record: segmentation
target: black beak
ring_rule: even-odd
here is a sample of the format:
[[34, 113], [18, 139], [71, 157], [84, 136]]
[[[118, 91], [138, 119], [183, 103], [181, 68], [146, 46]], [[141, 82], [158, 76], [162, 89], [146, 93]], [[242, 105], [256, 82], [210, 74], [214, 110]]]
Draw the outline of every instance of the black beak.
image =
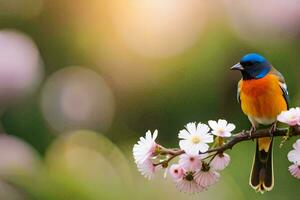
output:
[[236, 64], [229, 69], [234, 70], [240, 70], [240, 71], [244, 70], [244, 67], [239, 63]]

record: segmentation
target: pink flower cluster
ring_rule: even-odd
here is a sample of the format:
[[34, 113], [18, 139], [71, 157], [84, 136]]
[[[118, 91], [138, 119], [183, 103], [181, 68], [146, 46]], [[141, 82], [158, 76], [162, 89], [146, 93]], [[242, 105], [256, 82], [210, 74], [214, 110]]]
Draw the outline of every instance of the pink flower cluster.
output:
[[286, 111], [283, 111], [278, 115], [277, 120], [281, 122], [289, 125], [290, 126], [298, 126], [296, 125], [300, 126], [300, 108], [298, 107], [294, 108], [292, 108]]
[[230, 163], [230, 158], [228, 154], [222, 153], [217, 155], [211, 159], [208, 163], [205, 159], [209, 157], [207, 154], [193, 155], [185, 154], [181, 155], [178, 163], [174, 164], [170, 167], [169, 172], [177, 188], [181, 191], [187, 193], [195, 193], [200, 192], [204, 190], [218, 182], [220, 175], [220, 171], [224, 169]]
[[[235, 128], [235, 125], [220, 118], [218, 121], [209, 120], [208, 124], [191, 122], [187, 124], [184, 129], [180, 130], [178, 134], [180, 149], [167, 149], [155, 142], [159, 132], [156, 130], [152, 133], [147, 130], [145, 137], [140, 137], [140, 140], [133, 146], [133, 155], [139, 172], [147, 179], [152, 179], [156, 171], [165, 167], [165, 177], [168, 173], [179, 190], [186, 193], [196, 193], [205, 190], [219, 181], [221, 171], [225, 169], [230, 164], [230, 155], [212, 148], [220, 147], [225, 144], [226, 138], [232, 137], [232, 132]], [[300, 179], [300, 139], [294, 143], [293, 148], [288, 154], [288, 160], [293, 163], [289, 168], [290, 172], [295, 178]], [[300, 107], [292, 108], [279, 114], [277, 120], [290, 126], [300, 126]], [[173, 162], [178, 155], [180, 157], [176, 163], [170, 164], [171, 160]]]
[[[188, 193], [193, 193], [200, 192], [206, 189], [210, 186], [218, 182], [220, 176], [219, 172], [227, 167], [230, 161], [230, 156], [225, 153], [212, 153], [208, 154], [206, 153], [211, 147], [207, 144], [215, 142], [213, 146], [223, 145], [219, 143], [224, 140], [225, 137], [231, 137], [231, 132], [235, 129], [235, 125], [224, 120], [221, 119], [217, 121], [209, 120], [208, 125], [201, 123], [188, 123], [183, 130], [179, 132], [178, 136], [180, 140], [179, 143], [180, 148], [184, 153], [179, 156], [178, 164], [172, 164], [168, 171], [172, 178], [177, 188], [181, 191]], [[139, 171], [142, 175], [148, 179], [152, 178], [157, 170], [163, 168], [167, 168], [170, 162], [173, 158], [169, 159], [171, 155], [160, 154], [163, 147], [155, 142], [158, 134], [157, 129], [152, 135], [150, 131], [147, 132], [145, 137], [141, 137], [137, 144], [134, 145], [133, 150], [133, 155]]]
[[293, 163], [290, 167], [289, 165], [289, 170], [292, 176], [293, 176], [298, 179], [300, 179], [300, 139], [299, 139], [293, 144], [293, 148], [295, 148], [289, 152], [288, 155], [288, 160]]

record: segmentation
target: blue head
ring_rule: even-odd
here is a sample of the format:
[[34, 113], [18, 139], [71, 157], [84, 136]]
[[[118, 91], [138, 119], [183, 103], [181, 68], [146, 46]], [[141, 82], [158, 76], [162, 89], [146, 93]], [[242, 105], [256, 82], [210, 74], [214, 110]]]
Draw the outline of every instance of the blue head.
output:
[[241, 58], [240, 62], [232, 67], [231, 69], [234, 70], [240, 70], [242, 74], [244, 80], [255, 79], [264, 78], [262, 77], [266, 76], [271, 69], [272, 67], [270, 63], [262, 56], [258, 54], [254, 53], [250, 53]]

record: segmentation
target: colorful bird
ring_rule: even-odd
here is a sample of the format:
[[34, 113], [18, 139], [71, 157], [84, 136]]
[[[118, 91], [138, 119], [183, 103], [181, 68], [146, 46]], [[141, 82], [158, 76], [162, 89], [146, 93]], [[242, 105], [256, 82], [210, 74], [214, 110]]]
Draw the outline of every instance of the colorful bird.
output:
[[254, 156], [253, 164], [249, 183], [254, 190], [262, 192], [269, 191], [273, 188], [274, 184], [272, 148], [273, 139], [272, 134], [276, 128], [277, 117], [282, 111], [287, 110], [289, 106], [288, 104], [289, 100], [287, 86], [283, 77], [280, 72], [275, 69], [263, 56], [255, 53], [251, 53], [242, 57], [239, 63], [230, 68], [233, 70], [240, 70], [242, 77], [238, 84], [237, 97], [238, 101], [241, 105], [242, 111], [247, 115], [252, 127], [249, 134], [251, 134], [257, 129], [259, 125], [271, 125], [270, 132], [270, 137], [261, 138], [256, 140], [256, 152]]

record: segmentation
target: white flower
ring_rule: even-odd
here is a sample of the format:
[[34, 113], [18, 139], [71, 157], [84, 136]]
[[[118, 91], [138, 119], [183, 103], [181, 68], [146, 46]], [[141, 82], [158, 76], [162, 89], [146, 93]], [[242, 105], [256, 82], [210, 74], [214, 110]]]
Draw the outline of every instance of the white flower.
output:
[[181, 154], [179, 158], [179, 163], [184, 169], [189, 170], [193, 170], [195, 171], [200, 170], [201, 166], [201, 159], [202, 159], [208, 154], [195, 154], [197, 155]]
[[144, 137], [141, 137], [137, 144], [135, 144], [133, 148], [133, 152], [134, 158], [136, 163], [141, 164], [154, 155], [156, 147], [158, 146], [155, 140], [157, 138], [158, 132], [159, 131], [155, 130], [152, 137], [150, 130], [149, 132], [148, 130], [146, 133], [145, 139]]
[[293, 145], [294, 150], [291, 150], [288, 154], [288, 160], [293, 163], [296, 164], [300, 165], [300, 139], [298, 139]]
[[277, 116], [277, 120], [283, 123], [287, 124], [291, 126], [300, 125], [300, 108], [298, 107], [296, 108], [292, 108], [287, 111], [283, 111]]
[[153, 177], [156, 170], [156, 168], [151, 161], [151, 160], [148, 159], [146, 160], [142, 163], [137, 163], [138, 170], [143, 176], [149, 180], [151, 180]]
[[175, 182], [176, 188], [183, 192], [191, 194], [200, 192], [204, 190], [205, 188], [198, 184], [197, 183], [195, 180], [195, 172], [188, 171], [190, 172], [186, 172], [182, 178], [178, 179], [175, 180]]
[[235, 129], [235, 125], [231, 123], [228, 123], [226, 120], [220, 119], [219, 118], [218, 122], [213, 120], [209, 120], [208, 123], [209, 125], [212, 129], [212, 134], [221, 137], [229, 137], [231, 136], [231, 132]]
[[177, 179], [175, 180], [179, 179], [183, 178], [185, 171], [181, 165], [177, 164], [174, 164], [170, 167], [169, 171], [170, 175], [175, 179]]
[[300, 179], [300, 166], [295, 164], [291, 164], [293, 165], [289, 166], [289, 170], [292, 176], [293, 176], [298, 179]]
[[205, 152], [209, 149], [209, 145], [206, 143], [212, 143], [213, 141], [213, 136], [208, 133], [210, 129], [209, 128], [206, 124], [198, 123], [197, 127], [195, 123], [189, 123], [186, 125], [186, 129], [181, 130], [177, 136], [181, 139], [179, 143], [180, 148], [186, 152], [188, 154], [195, 155], [199, 153], [199, 151], [201, 152]]
[[211, 165], [212, 168], [218, 171], [220, 171], [224, 169], [228, 166], [230, 161], [230, 157], [229, 155], [225, 153], [221, 153], [221, 154], [216, 155], [214, 159], [212, 160]]
[[207, 164], [208, 163], [203, 163], [202, 165], [202, 169], [195, 175], [195, 179], [198, 184], [205, 188], [214, 184], [219, 180], [220, 174]]

